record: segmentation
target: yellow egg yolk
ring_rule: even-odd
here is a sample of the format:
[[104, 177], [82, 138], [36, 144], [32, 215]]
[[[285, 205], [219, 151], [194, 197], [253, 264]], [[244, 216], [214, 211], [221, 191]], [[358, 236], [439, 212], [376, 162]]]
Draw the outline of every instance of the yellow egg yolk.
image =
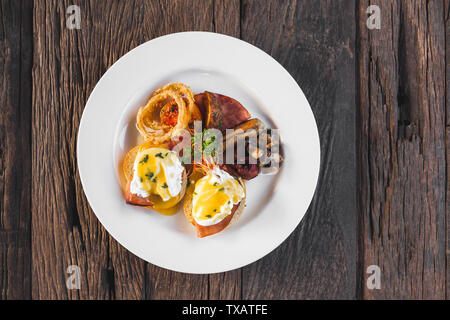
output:
[[160, 148], [151, 148], [140, 151], [136, 157], [134, 167], [134, 174], [132, 184], [135, 193], [143, 197], [147, 197], [151, 195], [159, 195], [164, 202], [179, 194], [181, 189], [182, 175], [184, 169], [176, 153], [166, 149]]
[[237, 180], [224, 171], [216, 168], [207, 175], [200, 179], [196, 182], [193, 197], [193, 216], [196, 221], [201, 224], [206, 225], [217, 223], [224, 219], [227, 215], [231, 214], [233, 206], [241, 201], [244, 196], [244, 188]]

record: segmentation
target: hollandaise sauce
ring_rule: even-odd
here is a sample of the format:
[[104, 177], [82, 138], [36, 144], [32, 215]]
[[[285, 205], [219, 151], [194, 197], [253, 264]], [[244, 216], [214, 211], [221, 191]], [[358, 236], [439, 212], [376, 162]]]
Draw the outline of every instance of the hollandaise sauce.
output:
[[218, 223], [232, 213], [233, 206], [241, 201], [245, 197], [245, 192], [243, 187], [238, 180], [233, 177], [226, 172], [216, 167], [207, 175], [198, 180], [195, 184], [193, 195], [193, 218], [199, 225], [206, 226], [212, 225]]
[[173, 214], [176, 210], [176, 206], [179, 202], [181, 195], [184, 168], [182, 165], [177, 153], [163, 148], [150, 148], [139, 151], [135, 159], [133, 170], [133, 178], [130, 185], [130, 192], [144, 198], [149, 198], [154, 204], [152, 208], [163, 214]]

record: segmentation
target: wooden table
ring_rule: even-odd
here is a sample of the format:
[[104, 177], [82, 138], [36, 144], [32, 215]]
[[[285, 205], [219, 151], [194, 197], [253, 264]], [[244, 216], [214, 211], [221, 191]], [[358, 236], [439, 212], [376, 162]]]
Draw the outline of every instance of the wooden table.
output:
[[[231, 0], [151, 0], [69, 0], [0, 0], [0, 200], [0, 299], [231, 299], [362, 299], [404, 298], [444, 299], [449, 296], [450, 259], [448, 154], [450, 145], [449, 78], [450, 35], [449, 0], [420, 1], [400, 0], [281, 1]], [[312, 107], [320, 131], [322, 159], [319, 183], [308, 212], [295, 232], [276, 250], [257, 262], [235, 271], [210, 275], [181, 274], [156, 267], [137, 258], [112, 239], [95, 217], [84, 195], [77, 170], [76, 153], [76, 135], [84, 106], [93, 88], [104, 72], [126, 52], [144, 42], [161, 35], [187, 30], [205, 30], [228, 34], [249, 42], [270, 54], [290, 72], [303, 90]], [[67, 9], [73, 3], [81, 8], [81, 30], [66, 28]], [[81, 271], [81, 290], [68, 290], [66, 267], [77, 264]], [[367, 267], [378, 265], [381, 271], [381, 289], [367, 288]], [[367, 29], [369, 4], [380, 6], [381, 29]]]

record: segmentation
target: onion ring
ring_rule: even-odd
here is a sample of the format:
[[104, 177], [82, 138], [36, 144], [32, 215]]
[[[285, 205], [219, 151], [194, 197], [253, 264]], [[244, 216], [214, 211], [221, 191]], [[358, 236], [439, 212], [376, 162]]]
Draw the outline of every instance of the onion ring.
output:
[[[176, 135], [179, 130], [188, 128], [188, 124], [191, 117], [192, 110], [194, 109], [194, 97], [192, 92], [188, 86], [180, 83], [171, 83], [157, 90], [153, 93], [145, 106], [140, 108], [137, 115], [137, 128], [141, 135], [147, 142], [160, 143], [168, 142], [172, 137]], [[173, 127], [165, 125], [160, 122], [159, 115], [160, 110], [165, 101], [170, 98], [174, 100], [178, 107], [178, 113], [177, 124]], [[188, 102], [188, 106], [186, 106], [184, 95], [185, 95]]]
[[186, 95], [186, 97], [188, 101], [188, 108], [191, 113], [192, 113], [195, 103], [194, 96], [190, 88], [191, 87], [189, 87], [182, 83], [171, 83], [155, 91], [152, 96], [156, 95], [166, 90], [172, 90], [177, 93], [183, 96]]

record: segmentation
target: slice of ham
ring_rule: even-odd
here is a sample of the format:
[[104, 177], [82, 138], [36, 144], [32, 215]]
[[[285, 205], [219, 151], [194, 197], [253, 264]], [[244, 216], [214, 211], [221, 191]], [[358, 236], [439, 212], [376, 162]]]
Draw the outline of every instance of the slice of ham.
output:
[[233, 205], [232, 212], [228, 216], [218, 223], [213, 225], [207, 226], [203, 226], [198, 224], [193, 220], [195, 225], [197, 229], [197, 236], [201, 238], [215, 234], [221, 231], [227, 227], [231, 221], [234, 215], [240, 204], [240, 203]]
[[202, 120], [206, 118], [206, 97], [205, 93], [195, 94], [194, 99], [195, 103], [200, 111], [202, 116]]
[[130, 192], [130, 189], [131, 181], [132, 180], [128, 181], [126, 189], [125, 194], [126, 203], [138, 206], [152, 206], [153, 204], [154, 203], [150, 201], [149, 198], [144, 198]]
[[234, 170], [237, 174], [236, 175], [246, 180], [250, 180], [258, 176], [260, 171], [259, 164], [236, 164], [232, 165], [227, 165], [230, 167], [234, 169]]
[[[250, 119], [250, 113], [236, 100], [230, 97], [216, 93], [208, 92], [208, 94], [212, 95], [218, 102], [220, 106], [222, 112], [223, 122], [223, 127], [218, 129], [223, 130], [233, 128], [241, 123]], [[196, 104], [200, 110], [203, 119], [206, 119], [206, 111], [207, 109], [206, 104], [207, 102], [206, 93], [196, 94], [194, 98]]]

